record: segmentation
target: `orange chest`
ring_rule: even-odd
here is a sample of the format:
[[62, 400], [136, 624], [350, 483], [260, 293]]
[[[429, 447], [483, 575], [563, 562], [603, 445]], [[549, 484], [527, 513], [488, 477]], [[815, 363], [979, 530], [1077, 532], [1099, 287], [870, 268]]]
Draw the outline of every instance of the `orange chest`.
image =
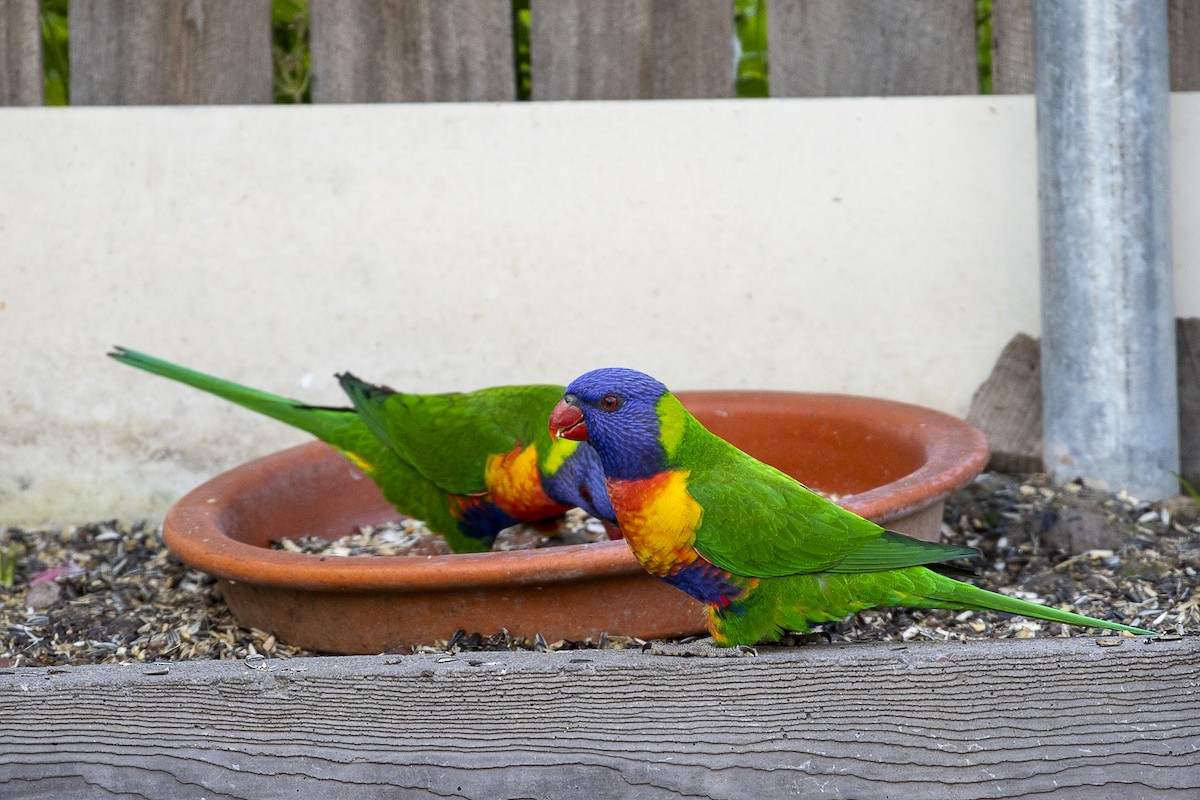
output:
[[625, 539], [634, 555], [647, 570], [657, 576], [664, 576], [695, 560], [698, 555], [694, 549], [695, 534], [702, 517], [702, 509], [687, 491], [687, 471], [668, 471], [648, 478], [635, 480], [608, 480], [607, 487], [618, 522]]

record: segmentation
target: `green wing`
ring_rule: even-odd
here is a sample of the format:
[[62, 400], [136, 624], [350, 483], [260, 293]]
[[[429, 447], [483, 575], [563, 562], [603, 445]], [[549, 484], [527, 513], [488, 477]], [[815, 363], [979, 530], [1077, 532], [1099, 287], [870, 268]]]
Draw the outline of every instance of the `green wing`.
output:
[[884, 531], [881, 536], [849, 554], [839, 562], [827, 568], [827, 572], [846, 573], [877, 572], [913, 566], [929, 565], [957, 559], [978, 557], [980, 553], [975, 548], [937, 543], [921, 540], [893, 531]]
[[712, 434], [691, 417], [686, 424], [675, 459], [679, 467], [690, 470], [687, 489], [704, 510], [694, 545], [700, 554], [719, 567], [744, 576], [765, 577], [818, 572], [869, 572], [937, 562], [976, 554], [972, 549], [926, 542], [889, 531], [830, 502], [782, 472], [759, 461]]
[[547, 424], [549, 414], [564, 392], [563, 386], [543, 385], [496, 387], [471, 392], [423, 395], [404, 393], [366, 383], [346, 373], [338, 378], [365, 423], [406, 462], [428, 479], [447, 491], [458, 494], [485, 492], [485, 465], [490, 456], [507, 453], [518, 445], [538, 444], [541, 457], [549, 451], [550, 441]]

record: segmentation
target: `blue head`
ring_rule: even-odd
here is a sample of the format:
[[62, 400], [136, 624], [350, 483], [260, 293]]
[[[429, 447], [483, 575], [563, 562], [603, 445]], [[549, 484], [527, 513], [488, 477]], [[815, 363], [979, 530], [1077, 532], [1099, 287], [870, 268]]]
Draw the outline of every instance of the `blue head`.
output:
[[639, 479], [657, 474], [665, 468], [666, 458], [660, 435], [659, 401], [669, 392], [664, 385], [650, 376], [626, 368], [604, 368], [587, 373], [574, 380], [567, 388], [563, 400], [556, 406], [550, 417], [550, 434], [588, 442], [595, 448], [607, 477], [619, 479]]

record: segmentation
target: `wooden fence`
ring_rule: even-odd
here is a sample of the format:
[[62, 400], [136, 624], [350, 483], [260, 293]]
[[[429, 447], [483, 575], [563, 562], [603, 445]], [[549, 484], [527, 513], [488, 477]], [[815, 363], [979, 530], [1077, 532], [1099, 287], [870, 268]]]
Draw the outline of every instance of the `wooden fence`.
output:
[[[70, 0], [70, 101], [77, 105], [272, 103], [271, 0]], [[516, 99], [512, 0], [309, 0], [313, 102], [503, 101]], [[530, 0], [532, 97], [536, 100], [733, 97], [735, 92], [733, 0]], [[970, 94], [979, 92], [974, 0], [769, 0], [767, 11], [771, 95], [781, 97]], [[0, 105], [38, 105], [44, 101], [39, 0], [0, 0]], [[1026, 94], [1033, 91], [1032, 0], [993, 0], [993, 91]], [[1200, 2], [1171, 0], [1171, 87], [1177, 91], [1200, 90]]]

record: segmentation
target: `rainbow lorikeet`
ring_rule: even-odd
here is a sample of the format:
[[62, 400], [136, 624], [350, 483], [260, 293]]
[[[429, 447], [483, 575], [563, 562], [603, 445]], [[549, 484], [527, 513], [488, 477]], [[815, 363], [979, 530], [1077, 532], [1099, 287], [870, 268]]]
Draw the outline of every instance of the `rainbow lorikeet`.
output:
[[759, 461], [706, 430], [658, 380], [630, 369], [593, 370], [572, 382], [548, 420], [554, 437], [590, 442], [599, 455], [616, 518], [626, 542], [645, 569], [707, 605], [711, 636], [718, 646], [745, 646], [778, 639], [787, 631], [809, 632], [811, 624], [836, 620], [860, 610], [878, 606], [994, 610], [1071, 624], [1147, 634], [1151, 631], [1042, 606], [991, 592], [948, 577], [924, 566], [979, 554], [972, 548], [926, 542], [887, 530], [826, 500], [787, 475]]
[[306, 431], [339, 450], [368, 475], [400, 513], [423, 520], [429, 528], [443, 535], [453, 552], [488, 551], [499, 531], [521, 522], [550, 526], [575, 505], [606, 522], [611, 537], [618, 537], [597, 456], [589, 445], [565, 440], [553, 441], [546, 429], [545, 418], [564, 391], [562, 386], [540, 385], [495, 387], [466, 393], [428, 394], [404, 393], [366, 383], [347, 373], [338, 376], [354, 408], [312, 406], [198, 372], [119, 346], [108, 355], [120, 362], [194, 387]]

